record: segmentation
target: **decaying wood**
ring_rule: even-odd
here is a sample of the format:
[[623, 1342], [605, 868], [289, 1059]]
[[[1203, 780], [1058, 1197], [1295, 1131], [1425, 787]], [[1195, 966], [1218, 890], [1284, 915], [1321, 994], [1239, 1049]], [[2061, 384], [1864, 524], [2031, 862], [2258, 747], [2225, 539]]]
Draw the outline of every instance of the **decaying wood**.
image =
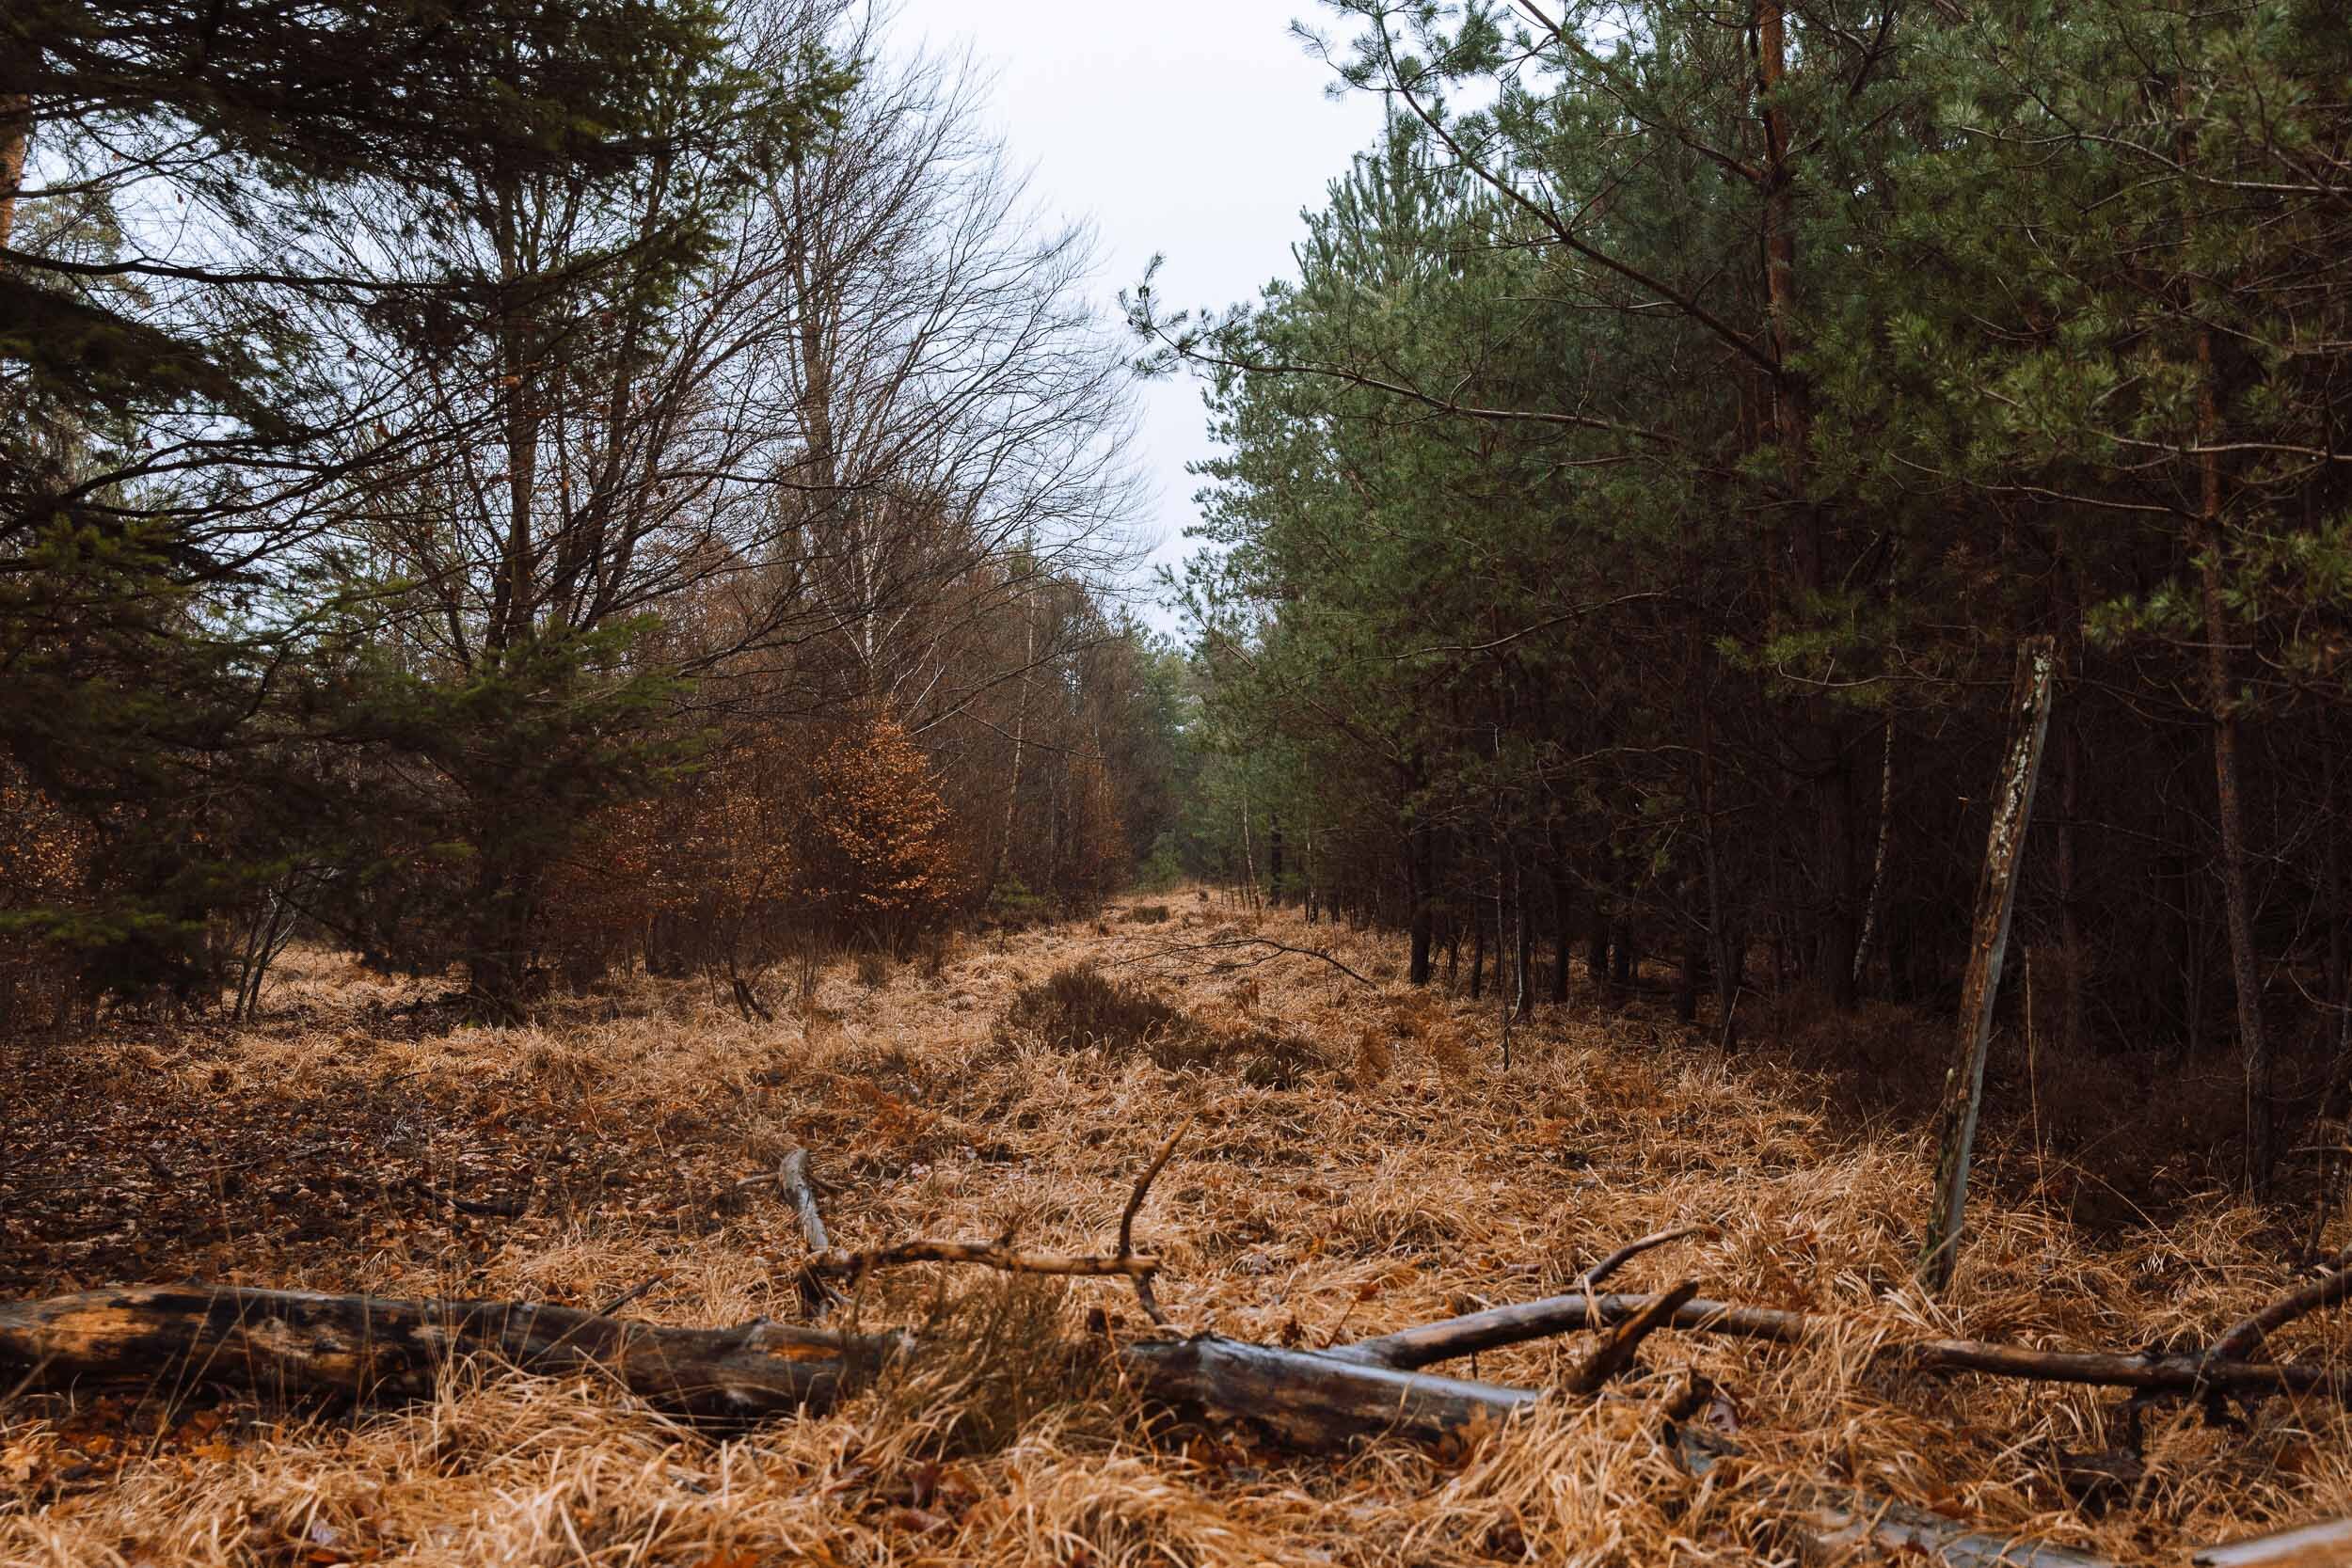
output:
[[2352, 1519], [2339, 1519], [2312, 1524], [2202, 1549], [2190, 1559], [2196, 1568], [2337, 1568], [2352, 1560]]
[[1984, 1069], [2013, 905], [2017, 867], [2021, 863], [2048, 719], [2056, 655], [2053, 638], [2043, 635], [2026, 639], [2019, 647], [2010, 711], [2011, 740], [1994, 803], [1986, 852], [1977, 890], [1969, 956], [1962, 995], [1958, 1049], [1947, 1077], [1938, 1123], [1938, 1149], [1933, 1199], [1917, 1264], [1917, 1276], [1926, 1291], [1939, 1292], [1949, 1285], [1960, 1245], [1973, 1147], [1982, 1098]]
[[101, 1290], [36, 1302], [0, 1304], [0, 1366], [33, 1386], [54, 1386], [80, 1380], [146, 1380], [161, 1386], [215, 1383], [278, 1394], [338, 1394], [364, 1399], [424, 1397], [452, 1363], [475, 1356], [546, 1374], [600, 1373], [652, 1402], [698, 1417], [743, 1418], [823, 1407], [904, 1342], [897, 1336], [858, 1336], [758, 1322], [728, 1329], [675, 1328], [634, 1323], [568, 1308], [505, 1302], [418, 1301], [190, 1285]]
[[[832, 1252], [831, 1241], [818, 1206], [809, 1170], [809, 1154], [805, 1148], [797, 1147], [787, 1152], [779, 1165], [777, 1180], [782, 1195], [793, 1205], [802, 1235], [812, 1258], [824, 1257]], [[805, 1312], [812, 1323], [820, 1322], [847, 1299], [838, 1291], [813, 1273], [803, 1270], [795, 1280]]]
[[[1874, 1354], [1878, 1364], [1933, 1373], [1976, 1372], [2028, 1380], [2178, 1392], [2212, 1387], [2249, 1393], [2317, 1394], [2352, 1399], [2352, 1368], [2222, 1361], [2188, 1354], [2144, 1354], [2048, 1350], [1966, 1339], [1931, 1339], [1883, 1343]], [[1492, 1309], [1375, 1338], [1324, 1353], [1343, 1359], [1406, 1370], [1554, 1335], [1624, 1324], [1661, 1299], [1651, 1295], [1576, 1293]], [[1833, 1322], [1803, 1313], [1694, 1298], [1675, 1307], [1662, 1326], [1790, 1344], [1804, 1343], [1828, 1334]]]
[[1670, 1322], [1675, 1311], [1696, 1296], [1697, 1280], [1688, 1279], [1652, 1299], [1648, 1305], [1615, 1327], [1568, 1375], [1564, 1385], [1570, 1393], [1592, 1395], [1632, 1365], [1643, 1338]]
[[2299, 1318], [2352, 1297], [2352, 1249], [2332, 1258], [2320, 1276], [2280, 1296], [2227, 1331], [2208, 1351], [2208, 1357], [2217, 1364], [2246, 1359], [2261, 1350], [2270, 1333]]

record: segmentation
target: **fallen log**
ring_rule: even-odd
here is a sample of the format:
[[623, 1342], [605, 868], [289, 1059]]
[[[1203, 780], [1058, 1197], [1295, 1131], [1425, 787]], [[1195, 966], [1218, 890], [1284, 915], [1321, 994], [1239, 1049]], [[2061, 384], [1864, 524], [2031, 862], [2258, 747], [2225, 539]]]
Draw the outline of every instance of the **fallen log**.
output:
[[[860, 1336], [757, 1322], [727, 1329], [667, 1327], [606, 1319], [572, 1309], [511, 1303], [408, 1301], [227, 1287], [163, 1286], [98, 1291], [42, 1301], [0, 1304], [0, 1373], [17, 1373], [19, 1388], [92, 1381], [230, 1385], [268, 1393], [329, 1393], [372, 1399], [428, 1397], [446, 1369], [476, 1355], [532, 1371], [607, 1375], [637, 1396], [689, 1415], [729, 1419], [826, 1409], [913, 1343], [904, 1334]], [[1537, 1392], [1371, 1365], [1323, 1352], [1289, 1350], [1204, 1336], [1124, 1343], [1114, 1354], [1132, 1386], [1152, 1402], [1249, 1421], [1293, 1447], [1323, 1449], [1378, 1435], [1425, 1442], [1493, 1430], [1540, 1402]], [[1892, 1552], [1924, 1553], [1955, 1568], [2107, 1568], [2096, 1559], [1987, 1531], [1840, 1487], [1796, 1479], [1781, 1494], [1817, 1545], [1841, 1554], [1865, 1542]], [[1682, 1442], [1687, 1462], [1700, 1474], [1737, 1450], [1692, 1433]]]
[[826, 1407], [905, 1342], [899, 1336], [856, 1336], [761, 1322], [726, 1329], [673, 1329], [556, 1307], [488, 1301], [416, 1301], [183, 1284], [101, 1290], [40, 1301], [0, 1304], [0, 1370], [21, 1386], [56, 1386], [81, 1380], [230, 1385], [271, 1394], [333, 1394], [366, 1400], [429, 1396], [446, 1368], [477, 1356], [537, 1373], [597, 1373], [664, 1407], [705, 1418], [740, 1418]]
[[2295, 1528], [2201, 1549], [2190, 1560], [2195, 1568], [2332, 1568], [2352, 1560], [2352, 1519], [2336, 1519]]
[[[2057, 1351], [1976, 1340], [1946, 1338], [1883, 1343], [1873, 1354], [1878, 1364], [1933, 1373], [1978, 1372], [2018, 1379], [2186, 1393], [2217, 1387], [2242, 1393], [2323, 1394], [2339, 1399], [2352, 1398], [2352, 1368], [2212, 1360], [2201, 1355]], [[1572, 1293], [1445, 1320], [1334, 1348], [1326, 1354], [1347, 1360], [1407, 1370], [1542, 1338], [1629, 1323], [1660, 1299], [1649, 1295]], [[1669, 1327], [1796, 1345], [1824, 1336], [1833, 1324], [1827, 1320], [1803, 1313], [1694, 1298], [1672, 1309]]]

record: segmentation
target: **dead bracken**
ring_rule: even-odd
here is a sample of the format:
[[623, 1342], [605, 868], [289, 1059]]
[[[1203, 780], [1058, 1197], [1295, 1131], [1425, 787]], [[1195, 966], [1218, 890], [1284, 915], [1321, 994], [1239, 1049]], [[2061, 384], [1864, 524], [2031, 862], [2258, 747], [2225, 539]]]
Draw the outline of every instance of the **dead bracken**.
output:
[[[303, 951], [276, 1020], [161, 1057], [118, 1106], [82, 1099], [50, 1130], [131, 1228], [172, 1194], [142, 1163], [95, 1160], [127, 1123], [195, 1170], [174, 1132], [218, 1102], [207, 1089], [171, 1121], [173, 1099], [222, 1073], [229, 1101], [271, 1101], [319, 1134], [246, 1166], [234, 1235], [155, 1236], [145, 1274], [373, 1294], [598, 1306], [633, 1292], [625, 1318], [680, 1329], [808, 1319], [798, 1282], [810, 1250], [775, 1164], [810, 1149], [833, 1250], [855, 1253], [937, 1236], [1042, 1254], [1107, 1255], [1136, 1176], [1190, 1118], [1131, 1227], [1174, 1330], [1308, 1351], [1574, 1291], [1581, 1275], [1636, 1238], [1702, 1227], [1628, 1259], [1607, 1288], [1635, 1300], [1688, 1278], [1705, 1298], [1805, 1315], [1797, 1342], [1662, 1327], [1597, 1401], [1557, 1397], [1454, 1438], [1305, 1454], [1234, 1421], [1170, 1418], [1110, 1371], [1105, 1351], [1153, 1338], [1125, 1277], [1010, 1281], [920, 1262], [846, 1276], [826, 1323], [934, 1346], [822, 1413], [699, 1428], [581, 1370], [516, 1377], [482, 1359], [442, 1369], [423, 1399], [355, 1415], [174, 1383], [105, 1396], [20, 1395], [0, 1436], [0, 1558], [242, 1563], [277, 1555], [453, 1564], [575, 1556], [616, 1562], [1230, 1562], [1746, 1561], [1792, 1550], [1792, 1487], [1842, 1487], [2118, 1561], [2181, 1561], [2188, 1545], [2343, 1513], [2352, 1502], [2352, 1431], [2332, 1399], [2254, 1399], [2244, 1430], [2176, 1397], [2128, 1411], [2127, 1391], [1922, 1370], [1897, 1347], [1954, 1336], [2077, 1350], [2202, 1346], [2296, 1278], [2257, 1263], [2262, 1212], [2215, 1196], [2169, 1223], [2100, 1246], [2038, 1197], [2033, 1152], [1994, 1135], [1953, 1296], [1931, 1310], [1905, 1283], [1929, 1172], [1908, 1140], [1832, 1132], [1821, 1080], [1572, 1012], [1523, 1025], [1512, 1077], [1496, 1071], [1491, 1011], [1391, 988], [1375, 999], [1328, 965], [1287, 962], [1242, 1000], [1206, 956], [1142, 961], [1151, 938], [1049, 927], [868, 990], [844, 957], [817, 977], [825, 1025], [749, 1022], [708, 987], [644, 983], [619, 1019], [398, 1037], [360, 1027], [389, 988]], [[1138, 1074], [1142, 1050], [1005, 1049], [1001, 1019], [1045, 976], [1133, 959], [1200, 1037], [1269, 1029], [1345, 1060], [1374, 1030], [1386, 1070], [1257, 1086], [1238, 1073]], [[510, 1164], [547, 1172], [517, 1214], [481, 1214], [346, 1180], [376, 1157], [332, 1128], [389, 1096], [443, 1195], [503, 1193]], [[1586, 1332], [1482, 1349], [1474, 1373], [1490, 1386], [1564, 1388], [1596, 1352]], [[2266, 1354], [2298, 1364], [2344, 1365], [2344, 1325], [2323, 1311], [2280, 1327]], [[1382, 942], [1273, 914], [1256, 928], [1370, 972]], [[63, 1246], [46, 1271], [20, 1261], [9, 1293], [27, 1298], [86, 1286]], [[2144, 1477], [2122, 1501], [2096, 1464], [2137, 1425]], [[9, 1227], [85, 1224], [17, 1202], [26, 1161], [0, 1172]], [[341, 1202], [352, 1212], [309, 1241], [294, 1216]], [[666, 1134], [672, 1111], [693, 1106], [697, 1131]]]

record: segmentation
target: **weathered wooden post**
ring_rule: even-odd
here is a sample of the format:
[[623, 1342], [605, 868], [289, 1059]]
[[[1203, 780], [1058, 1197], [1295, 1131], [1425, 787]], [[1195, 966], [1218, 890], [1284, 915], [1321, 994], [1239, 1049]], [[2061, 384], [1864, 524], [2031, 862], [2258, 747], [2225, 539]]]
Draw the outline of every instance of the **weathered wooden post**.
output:
[[1947, 1074], [1938, 1122], [1938, 1149], [1933, 1200], [1916, 1271], [1921, 1283], [1931, 1292], [1944, 1291], [1953, 1275], [1960, 1242], [1973, 1142], [1978, 1125], [1994, 1008], [2010, 922], [2017, 868], [2022, 855], [2047, 725], [2056, 657], [2053, 638], [2038, 635], [2020, 644], [2010, 705], [2010, 742], [1994, 801], [1987, 849], [1976, 897], [1971, 945], [1961, 1004], [1957, 1052]]

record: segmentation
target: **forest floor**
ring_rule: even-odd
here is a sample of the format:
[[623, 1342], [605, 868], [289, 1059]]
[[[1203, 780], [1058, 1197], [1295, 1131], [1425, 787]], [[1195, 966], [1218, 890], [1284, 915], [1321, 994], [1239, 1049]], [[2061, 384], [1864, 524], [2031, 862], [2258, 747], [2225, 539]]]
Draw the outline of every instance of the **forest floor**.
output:
[[[2061, 1487], [2055, 1458], [2122, 1441], [2117, 1393], [1869, 1368], [1873, 1342], [1925, 1332], [2084, 1348], [2195, 1347], [2293, 1282], [2302, 1236], [2185, 1173], [2130, 1227], [2077, 1223], [2088, 1165], [2006, 1123], [1995, 1126], [1957, 1284], [1942, 1305], [1907, 1284], [1928, 1184], [1924, 1119], [1770, 1050], [1727, 1057], [1649, 1003], [1537, 1010], [1502, 1070], [1493, 1004], [1407, 992], [1393, 940], [1242, 911], [1191, 891], [1116, 905], [1097, 920], [957, 941], [935, 965], [830, 964], [803, 1009], [770, 977], [777, 1022], [747, 1022], [707, 984], [640, 980], [515, 1030], [452, 1027], [419, 988], [297, 950], [254, 1026], [133, 1033], [87, 1046], [7, 1048], [0, 1077], [0, 1298], [173, 1279], [595, 1306], [654, 1281], [626, 1310], [652, 1322], [705, 1325], [798, 1317], [799, 1230], [767, 1175], [794, 1146], [810, 1149], [837, 1245], [1007, 1235], [1038, 1249], [1102, 1250], [1140, 1168], [1191, 1117], [1136, 1227], [1166, 1260], [1158, 1295], [1177, 1327], [1313, 1347], [1556, 1291], [1622, 1242], [1674, 1224], [1716, 1228], [1636, 1259], [1612, 1285], [1631, 1291], [1694, 1276], [1709, 1297], [1828, 1314], [1849, 1331], [1802, 1349], [1667, 1332], [1620, 1400], [1552, 1405], [1450, 1453], [1376, 1443], [1340, 1457], [1286, 1454], [1234, 1430], [1154, 1426], [1116, 1388], [1068, 1374], [1067, 1338], [1149, 1328], [1119, 1281], [1046, 1285], [917, 1266], [861, 1287], [858, 1322], [924, 1325], [969, 1354], [918, 1359], [828, 1415], [702, 1433], [591, 1380], [454, 1373], [435, 1399], [402, 1408], [300, 1408], [188, 1388], [13, 1397], [0, 1406], [0, 1563], [578, 1564], [1198, 1563], [1745, 1562], [1788, 1555], [1777, 1492], [1792, 1475], [1838, 1478], [1942, 1512], [2143, 1562], [2183, 1562], [2189, 1545], [2352, 1511], [2352, 1422], [2328, 1404], [2266, 1401], [2233, 1429], [2175, 1401], [2148, 1413], [2145, 1483], [2097, 1507]], [[1150, 988], [1234, 1051], [1191, 1070], [1048, 1044], [1003, 1022], [1022, 988], [1080, 962]], [[1681, 1368], [1711, 1375], [1745, 1458], [1693, 1481], [1659, 1442], [1655, 1405]], [[1576, 1344], [1551, 1340], [1481, 1356], [1475, 1375], [1505, 1385], [1555, 1385]], [[2279, 1336], [2280, 1355], [2345, 1357], [2352, 1330], [2324, 1313]], [[1327, 951], [1363, 978], [1311, 958], [1226, 943], [1256, 936]]]

